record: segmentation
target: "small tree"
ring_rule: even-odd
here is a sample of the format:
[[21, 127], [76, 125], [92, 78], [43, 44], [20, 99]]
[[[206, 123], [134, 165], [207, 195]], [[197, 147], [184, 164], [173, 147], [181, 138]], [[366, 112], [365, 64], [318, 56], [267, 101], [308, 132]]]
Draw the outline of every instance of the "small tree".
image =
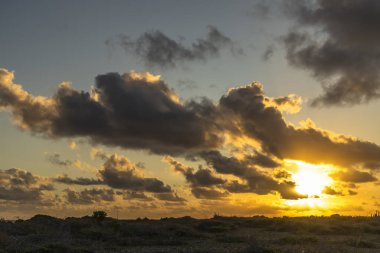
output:
[[107, 216], [107, 213], [104, 211], [94, 211], [92, 217], [98, 221], [99, 222], [103, 221]]

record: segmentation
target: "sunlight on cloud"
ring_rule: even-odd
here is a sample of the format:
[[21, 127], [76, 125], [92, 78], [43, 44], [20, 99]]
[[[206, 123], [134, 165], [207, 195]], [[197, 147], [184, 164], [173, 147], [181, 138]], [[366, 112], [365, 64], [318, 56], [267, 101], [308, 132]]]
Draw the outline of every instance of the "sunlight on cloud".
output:
[[148, 72], [138, 72], [133, 70], [128, 73], [129, 77], [133, 80], [139, 80], [146, 81], [150, 83], [155, 83], [161, 80], [161, 75], [155, 75]]

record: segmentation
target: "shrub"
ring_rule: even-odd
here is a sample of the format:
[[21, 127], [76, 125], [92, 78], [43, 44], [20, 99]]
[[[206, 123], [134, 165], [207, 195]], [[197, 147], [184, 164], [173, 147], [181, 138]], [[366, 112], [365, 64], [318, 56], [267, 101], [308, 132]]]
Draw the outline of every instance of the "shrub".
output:
[[94, 211], [92, 217], [98, 221], [99, 222], [103, 221], [107, 216], [107, 213], [104, 211]]

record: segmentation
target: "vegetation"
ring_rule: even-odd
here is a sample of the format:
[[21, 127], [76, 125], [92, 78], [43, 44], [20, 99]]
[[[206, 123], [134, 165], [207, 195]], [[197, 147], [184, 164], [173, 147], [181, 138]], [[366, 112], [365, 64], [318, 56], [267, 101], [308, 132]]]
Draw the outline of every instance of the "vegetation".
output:
[[43, 253], [54, 252], [63, 253], [67, 252], [82, 253], [92, 252], [96, 253], [111, 252], [129, 253], [136, 252], [189, 252], [194, 253], [205, 252], [272, 253], [308, 253], [341, 252], [370, 253], [380, 252], [380, 217], [349, 217], [336, 215], [329, 217], [269, 218], [261, 216], [247, 218], [215, 216], [210, 219], [195, 219], [190, 217], [176, 218], [164, 218], [160, 220], [141, 219], [133, 220], [117, 220], [107, 217], [106, 212], [96, 211], [93, 215], [80, 218], [72, 218], [60, 219], [43, 215], [37, 215], [28, 220], [20, 220], [14, 221], [0, 220], [0, 252], [21, 253]]
[[99, 222], [101, 222], [107, 217], [107, 213], [104, 211], [94, 211], [92, 217], [98, 221]]

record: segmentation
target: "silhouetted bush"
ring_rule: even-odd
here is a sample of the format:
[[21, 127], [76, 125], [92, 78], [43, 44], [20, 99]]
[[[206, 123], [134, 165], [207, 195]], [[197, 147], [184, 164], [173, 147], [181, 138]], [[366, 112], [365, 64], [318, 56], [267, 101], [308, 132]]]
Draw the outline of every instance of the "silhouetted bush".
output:
[[99, 222], [103, 221], [107, 216], [107, 213], [104, 211], [94, 211], [92, 217], [98, 221]]

